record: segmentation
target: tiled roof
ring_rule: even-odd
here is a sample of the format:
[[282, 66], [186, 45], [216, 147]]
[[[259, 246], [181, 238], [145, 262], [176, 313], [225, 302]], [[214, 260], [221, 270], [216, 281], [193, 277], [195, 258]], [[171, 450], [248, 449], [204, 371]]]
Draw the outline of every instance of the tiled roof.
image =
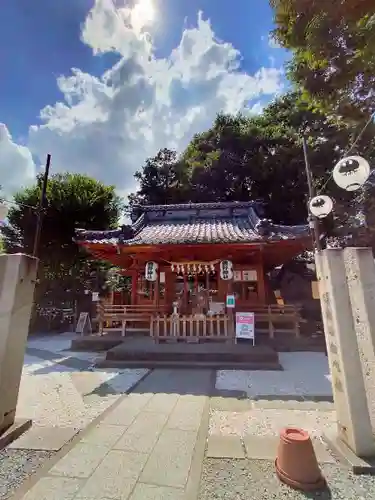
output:
[[142, 212], [133, 225], [110, 231], [93, 231], [77, 230], [76, 235], [76, 241], [82, 244], [89, 243], [96, 243], [131, 246], [165, 244], [240, 243], [247, 243], [305, 238], [309, 235], [308, 226], [289, 226], [275, 225], [271, 221], [260, 218], [258, 211], [260, 207], [257, 202], [235, 203], [227, 203], [170, 205], [139, 207], [135, 210]]

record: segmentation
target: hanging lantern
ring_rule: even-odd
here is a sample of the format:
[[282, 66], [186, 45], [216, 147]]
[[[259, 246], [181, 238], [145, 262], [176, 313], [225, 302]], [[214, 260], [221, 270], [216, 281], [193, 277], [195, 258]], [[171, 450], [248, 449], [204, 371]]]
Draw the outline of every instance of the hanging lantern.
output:
[[333, 179], [337, 185], [347, 191], [354, 191], [360, 189], [368, 179], [370, 174], [370, 166], [366, 159], [359, 156], [351, 156], [341, 159], [335, 166], [333, 172]]
[[228, 260], [224, 260], [220, 262], [220, 275], [221, 279], [226, 280], [231, 280], [233, 277], [233, 265], [231, 261]]
[[150, 261], [146, 263], [145, 270], [145, 277], [147, 281], [156, 281], [157, 277], [157, 273], [158, 265], [156, 262]]
[[333, 202], [330, 197], [325, 195], [316, 196], [310, 200], [309, 205], [309, 209], [312, 215], [320, 219], [327, 217], [332, 211], [333, 207]]

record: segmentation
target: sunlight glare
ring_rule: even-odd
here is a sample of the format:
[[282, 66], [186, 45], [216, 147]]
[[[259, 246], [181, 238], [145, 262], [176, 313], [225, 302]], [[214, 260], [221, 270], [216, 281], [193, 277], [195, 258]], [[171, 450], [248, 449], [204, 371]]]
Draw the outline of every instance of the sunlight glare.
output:
[[154, 21], [155, 17], [155, 8], [153, 0], [138, 0], [131, 12], [131, 23], [134, 29], [139, 32], [143, 29], [143, 27], [150, 24]]

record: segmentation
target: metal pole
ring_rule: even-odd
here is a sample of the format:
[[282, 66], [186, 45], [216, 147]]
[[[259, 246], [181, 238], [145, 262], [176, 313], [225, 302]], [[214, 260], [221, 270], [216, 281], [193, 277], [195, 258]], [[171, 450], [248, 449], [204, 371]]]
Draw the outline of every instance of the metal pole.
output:
[[[308, 156], [307, 142], [304, 134], [302, 134], [303, 148], [306, 174], [309, 192], [309, 201], [315, 196], [315, 192], [313, 184], [312, 173], [310, 167]], [[318, 220], [316, 217], [309, 213], [309, 223], [312, 222], [312, 226], [315, 243], [316, 249], [318, 251], [322, 250], [320, 238], [320, 233]]]
[[33, 256], [37, 257], [38, 253], [40, 238], [42, 225], [43, 215], [43, 211], [46, 194], [48, 179], [51, 159], [51, 155], [47, 153], [47, 157], [43, 181], [42, 190], [39, 202], [37, 214], [37, 221], [35, 235], [34, 239]]

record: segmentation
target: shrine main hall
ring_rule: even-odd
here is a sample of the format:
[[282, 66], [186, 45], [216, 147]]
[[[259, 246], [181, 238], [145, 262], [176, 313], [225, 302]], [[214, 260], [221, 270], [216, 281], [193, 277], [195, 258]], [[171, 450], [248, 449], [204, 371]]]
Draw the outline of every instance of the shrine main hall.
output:
[[[264, 217], [263, 205], [255, 201], [245, 202], [201, 203], [194, 204], [139, 206], [133, 208], [130, 224], [114, 230], [76, 230], [76, 242], [96, 258], [107, 261], [119, 268], [121, 273], [131, 279], [131, 292], [124, 304], [118, 299], [110, 305], [127, 307], [128, 314], [135, 318], [137, 314], [150, 315], [151, 329], [160, 328], [161, 316], [164, 322], [164, 329], [168, 330], [165, 319], [174, 314], [191, 321], [195, 318], [232, 317], [235, 312], [255, 312], [256, 319], [260, 320], [273, 309], [279, 313], [281, 309], [270, 283], [269, 272], [276, 267], [284, 264], [311, 247], [311, 236], [307, 225], [293, 226], [279, 225]], [[226, 332], [231, 335], [227, 330], [234, 327], [227, 323]], [[284, 314], [291, 312], [284, 307]], [[152, 326], [152, 317], [156, 323]]]

